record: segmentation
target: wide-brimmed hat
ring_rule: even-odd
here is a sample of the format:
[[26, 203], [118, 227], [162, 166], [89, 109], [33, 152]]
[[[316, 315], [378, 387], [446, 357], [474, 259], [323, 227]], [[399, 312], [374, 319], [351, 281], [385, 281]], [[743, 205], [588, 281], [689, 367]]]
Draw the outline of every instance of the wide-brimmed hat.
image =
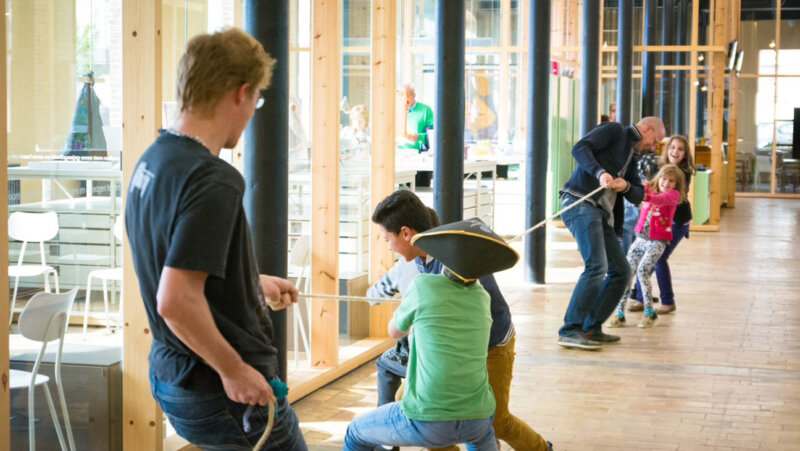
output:
[[465, 280], [473, 280], [477, 278], [513, 267], [519, 259], [518, 253], [508, 245], [482, 221], [478, 218], [471, 218], [466, 220], [445, 224], [414, 236], [411, 243], [438, 260], [452, 272]]

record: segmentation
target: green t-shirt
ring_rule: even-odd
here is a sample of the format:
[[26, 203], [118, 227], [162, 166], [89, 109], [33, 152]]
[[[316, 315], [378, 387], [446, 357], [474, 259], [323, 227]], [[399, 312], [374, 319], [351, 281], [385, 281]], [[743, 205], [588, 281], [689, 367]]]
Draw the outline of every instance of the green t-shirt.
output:
[[443, 275], [421, 274], [415, 278], [394, 315], [394, 325], [401, 331], [407, 332], [413, 326], [406, 385], [402, 406], [407, 418], [420, 421], [451, 421], [489, 418], [495, 411], [495, 399], [489, 384], [486, 362], [490, 330], [492, 323], [490, 308], [490, 296], [479, 283], [466, 287], [450, 280]]
[[421, 146], [430, 147], [428, 142], [427, 131], [429, 127], [432, 128], [434, 124], [433, 119], [433, 113], [430, 107], [417, 101], [414, 106], [409, 109], [408, 114], [406, 127], [407, 127], [406, 133], [415, 133], [419, 134], [418, 140], [412, 143], [406, 144], [400, 147], [409, 148], [420, 150]]

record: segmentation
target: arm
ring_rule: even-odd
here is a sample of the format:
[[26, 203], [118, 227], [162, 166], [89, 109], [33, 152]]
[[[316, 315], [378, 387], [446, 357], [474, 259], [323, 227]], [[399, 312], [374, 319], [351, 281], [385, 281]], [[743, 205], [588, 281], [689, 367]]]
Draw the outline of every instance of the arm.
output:
[[591, 131], [579, 141], [572, 149], [572, 154], [578, 163], [582, 170], [600, 180], [602, 175], [605, 171], [597, 161], [594, 154], [603, 150], [614, 140], [624, 138], [624, 131], [621, 125], [616, 123], [606, 123], [610, 125], [602, 125], [597, 127]]
[[395, 339], [399, 339], [405, 337], [409, 335], [409, 332], [405, 332], [401, 331], [395, 327], [394, 323], [394, 319], [392, 319], [389, 324], [388, 327], [388, 332], [391, 337]]
[[399, 285], [398, 278], [399, 268], [402, 263], [398, 262], [379, 280], [373, 285], [369, 287], [366, 294], [368, 297], [389, 299], [395, 296], [399, 291]]
[[680, 193], [674, 189], [667, 192], [655, 194], [648, 191], [645, 196], [645, 200], [649, 202], [654, 205], [661, 206], [677, 206], [680, 200]]
[[264, 376], [254, 368], [243, 361], [239, 355], [221, 334], [214, 321], [204, 293], [205, 284], [208, 274], [203, 272], [178, 269], [165, 266], [160, 279], [157, 295], [157, 311], [174, 334], [206, 363], [220, 375], [226, 395], [232, 400], [239, 403], [265, 405], [276, 400], [274, 395]]

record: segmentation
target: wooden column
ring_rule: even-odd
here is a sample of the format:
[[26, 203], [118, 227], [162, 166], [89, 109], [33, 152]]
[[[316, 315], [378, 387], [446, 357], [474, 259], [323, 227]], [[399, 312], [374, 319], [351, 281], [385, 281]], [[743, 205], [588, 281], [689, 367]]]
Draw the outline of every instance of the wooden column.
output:
[[[0, 298], [0, 451], [10, 451], [10, 395], [9, 382], [10, 378], [9, 363], [9, 313], [9, 277], [0, 277], [0, 293], [4, 293]], [[7, 96], [7, 73], [6, 20], [1, 20], [0, 25], [0, 45], [4, 55], [0, 64], [0, 84], [3, 88], [0, 92], [0, 144], [0, 164], [2, 168], [7, 168], [8, 157], [7, 114], [8, 109]], [[0, 234], [3, 238], [0, 242], [0, 266], [8, 267], [9, 259], [8, 232], [7, 228], [8, 218], [8, 208], [4, 207], [0, 213]], [[8, 199], [8, 169], [1, 169], [0, 174], [0, 199]], [[0, 0], [0, 8], [6, 12], [6, 0]]]
[[510, 52], [509, 48], [511, 44], [511, 0], [501, 0], [501, 63], [499, 69], [499, 80], [498, 131], [498, 140], [503, 146], [507, 143], [509, 134], [510, 104], [509, 88], [510, 82]]
[[[697, 91], [698, 76], [697, 71], [697, 61], [698, 53], [696, 49], [698, 44], [699, 10], [699, 1], [692, 1], [691, 26], [691, 37], [690, 44], [692, 47], [689, 58], [690, 71], [689, 96], [689, 112], [688, 139], [690, 143], [690, 151], [695, 162], [696, 160], [696, 154], [695, 150], [696, 144], [697, 127], [696, 114], [698, 106]], [[688, 199], [693, 208], [694, 198], [694, 177], [687, 190]]]
[[[154, 140], [161, 125], [162, 61], [161, 54], [162, 45], [161, 26], [162, 0], [130, 0], [123, 3], [123, 71], [125, 78], [123, 85], [123, 147], [122, 160], [123, 180], [130, 181], [136, 164], [139, 158]], [[150, 393], [148, 356], [150, 349], [152, 337], [133, 266], [128, 238], [126, 234], [123, 239], [123, 296], [125, 300], [123, 304], [124, 333], [123, 352], [123, 449], [137, 449], [162, 450], [163, 434], [161, 411]], [[127, 190], [123, 191], [123, 212]]]
[[[736, 188], [738, 137], [738, 107], [739, 85], [739, 78], [734, 69], [730, 74], [729, 101], [728, 111], [729, 110], [728, 134], [727, 138], [728, 146], [728, 196], [727, 207], [734, 208], [736, 201]], [[731, 1], [730, 21], [733, 25], [730, 31], [730, 40], [740, 40], [741, 8], [741, 3], [737, 1]]]
[[[339, 151], [341, 64], [341, 53], [340, 2], [333, 0], [312, 0], [312, 100], [313, 104], [312, 123], [312, 209], [311, 217], [312, 257], [311, 276], [313, 293], [338, 294], [339, 224]], [[334, 367], [338, 365], [338, 342], [339, 324], [338, 301], [325, 301], [315, 299], [312, 303], [312, 322], [311, 329], [312, 365], [319, 367]]]
[[[393, 192], [395, 187], [395, 120], [396, 96], [397, 11], [396, 2], [392, 0], [372, 0], [372, 61], [371, 94], [372, 151], [371, 168], [371, 208], [375, 207], [381, 200]], [[392, 253], [380, 234], [377, 226], [372, 223], [370, 237], [370, 282], [374, 284], [393, 264]], [[388, 337], [388, 323], [396, 305], [390, 304], [370, 307], [369, 332], [370, 337]]]
[[773, 129], [771, 155], [771, 187], [770, 192], [773, 196], [777, 191], [776, 186], [777, 152], [777, 125], [774, 121], [777, 119], [778, 87], [779, 62], [778, 57], [780, 55], [781, 43], [780, 36], [781, 38], [781, 0], [776, 0], [776, 9], [775, 48], [776, 54], [774, 75], [775, 73], [774, 83], [773, 118]]
[[[712, 81], [709, 91], [711, 98], [712, 127], [711, 146], [711, 163], [710, 212], [709, 225], [719, 225], [722, 194], [722, 175], [723, 168], [722, 153], [725, 82], [725, 69], [727, 56], [725, 51], [712, 53], [711, 66]], [[728, 4], [730, 0], [714, 0], [713, 44], [719, 46], [727, 46], [729, 21], [727, 20]]]

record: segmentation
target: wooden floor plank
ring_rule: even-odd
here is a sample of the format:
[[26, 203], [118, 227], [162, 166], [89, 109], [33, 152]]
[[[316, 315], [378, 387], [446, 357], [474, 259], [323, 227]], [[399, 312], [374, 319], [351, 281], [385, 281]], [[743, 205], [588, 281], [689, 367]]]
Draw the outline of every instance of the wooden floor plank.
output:
[[[549, 228], [547, 286], [521, 285], [522, 270], [519, 266], [497, 276], [511, 307], [518, 335], [511, 410], [554, 444], [556, 450], [800, 450], [800, 311], [797, 307], [800, 300], [800, 202], [793, 200], [740, 198], [735, 209], [724, 210], [719, 233], [692, 232], [689, 240], [682, 241], [671, 258], [678, 312], [661, 316], [653, 329], [644, 330], [631, 326], [617, 330], [623, 342], [594, 353], [558, 348], [556, 338], [574, 283], [583, 268], [575, 243], [565, 229]], [[294, 405], [311, 449], [339, 449], [347, 424], [355, 415], [376, 405], [376, 377], [372, 361]], [[630, 313], [629, 325], [637, 323], [642, 313]]]

